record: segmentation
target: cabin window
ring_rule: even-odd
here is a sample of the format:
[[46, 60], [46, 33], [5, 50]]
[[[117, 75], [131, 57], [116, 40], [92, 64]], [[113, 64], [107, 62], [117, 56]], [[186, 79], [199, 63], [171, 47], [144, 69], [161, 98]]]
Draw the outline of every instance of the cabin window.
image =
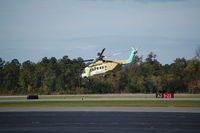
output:
[[102, 69], [104, 69], [104, 66], [102, 66]]

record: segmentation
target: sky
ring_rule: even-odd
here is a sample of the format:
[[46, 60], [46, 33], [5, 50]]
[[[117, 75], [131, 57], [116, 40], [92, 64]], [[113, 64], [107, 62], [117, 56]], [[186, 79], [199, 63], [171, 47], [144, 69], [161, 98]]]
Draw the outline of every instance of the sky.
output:
[[192, 59], [195, 55], [195, 51], [200, 45], [200, 0], [0, 0], [0, 56], [3, 60], [10, 61], [15, 58], [22, 62], [29, 60], [35, 62], [41, 61], [42, 57], [55, 57], [59, 59], [66, 55], [71, 59], [81, 57], [85, 59], [95, 58], [97, 53], [106, 47], [105, 55], [109, 55], [116, 52], [125, 51], [117, 57], [113, 57], [114, 60], [119, 59], [128, 58], [129, 54], [127, 50], [133, 47], [139, 48], [139, 55], [145, 59], [150, 52], [157, 54], [157, 60], [164, 64], [168, 64], [173, 63], [176, 58], [181, 58]]

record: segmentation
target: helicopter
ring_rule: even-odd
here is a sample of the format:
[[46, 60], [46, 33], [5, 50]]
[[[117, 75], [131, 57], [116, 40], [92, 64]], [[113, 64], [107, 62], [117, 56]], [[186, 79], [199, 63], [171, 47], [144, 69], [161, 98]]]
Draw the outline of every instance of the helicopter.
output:
[[87, 78], [95, 75], [104, 74], [108, 72], [118, 70], [120, 69], [122, 65], [129, 64], [133, 62], [138, 51], [138, 49], [132, 48], [131, 53], [128, 59], [126, 60], [116, 60], [118, 61], [111, 60], [107, 60], [103, 59], [106, 57], [103, 54], [105, 50], [105, 49], [104, 47], [100, 53], [97, 53], [97, 55], [96, 59], [83, 60], [86, 62], [91, 62], [92, 60], [92, 63], [85, 67], [82, 74], [81, 75], [82, 78]]

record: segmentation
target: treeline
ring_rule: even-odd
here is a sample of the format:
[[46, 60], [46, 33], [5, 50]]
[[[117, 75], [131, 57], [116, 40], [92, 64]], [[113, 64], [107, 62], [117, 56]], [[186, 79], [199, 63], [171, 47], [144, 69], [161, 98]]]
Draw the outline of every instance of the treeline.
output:
[[44, 57], [40, 62], [36, 63], [30, 61], [26, 61], [21, 64], [17, 59], [7, 62], [0, 58], [0, 94], [68, 94], [79, 94], [102, 93], [154, 93], [160, 91], [182, 93], [200, 93], [200, 59], [195, 58], [188, 60], [184, 58], [179, 58], [175, 60], [172, 64], [163, 65], [156, 59], [156, 55], [151, 52], [143, 62], [143, 58], [136, 57], [135, 62], [131, 64], [122, 67], [121, 71], [111, 72], [104, 77], [101, 75], [92, 77], [88, 79], [81, 79], [80, 76], [83, 70], [86, 65], [81, 58], [70, 60], [67, 55], [58, 60], [54, 57], [50, 58]]

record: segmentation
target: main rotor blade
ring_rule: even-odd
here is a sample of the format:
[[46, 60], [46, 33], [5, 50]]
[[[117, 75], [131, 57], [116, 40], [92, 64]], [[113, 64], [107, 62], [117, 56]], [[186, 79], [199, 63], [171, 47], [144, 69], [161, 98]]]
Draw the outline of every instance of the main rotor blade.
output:
[[87, 62], [94, 61], [94, 59], [90, 59], [88, 60], [84, 60], [84, 62]]
[[99, 55], [101, 57], [104, 51], [105, 51], [105, 47]]

